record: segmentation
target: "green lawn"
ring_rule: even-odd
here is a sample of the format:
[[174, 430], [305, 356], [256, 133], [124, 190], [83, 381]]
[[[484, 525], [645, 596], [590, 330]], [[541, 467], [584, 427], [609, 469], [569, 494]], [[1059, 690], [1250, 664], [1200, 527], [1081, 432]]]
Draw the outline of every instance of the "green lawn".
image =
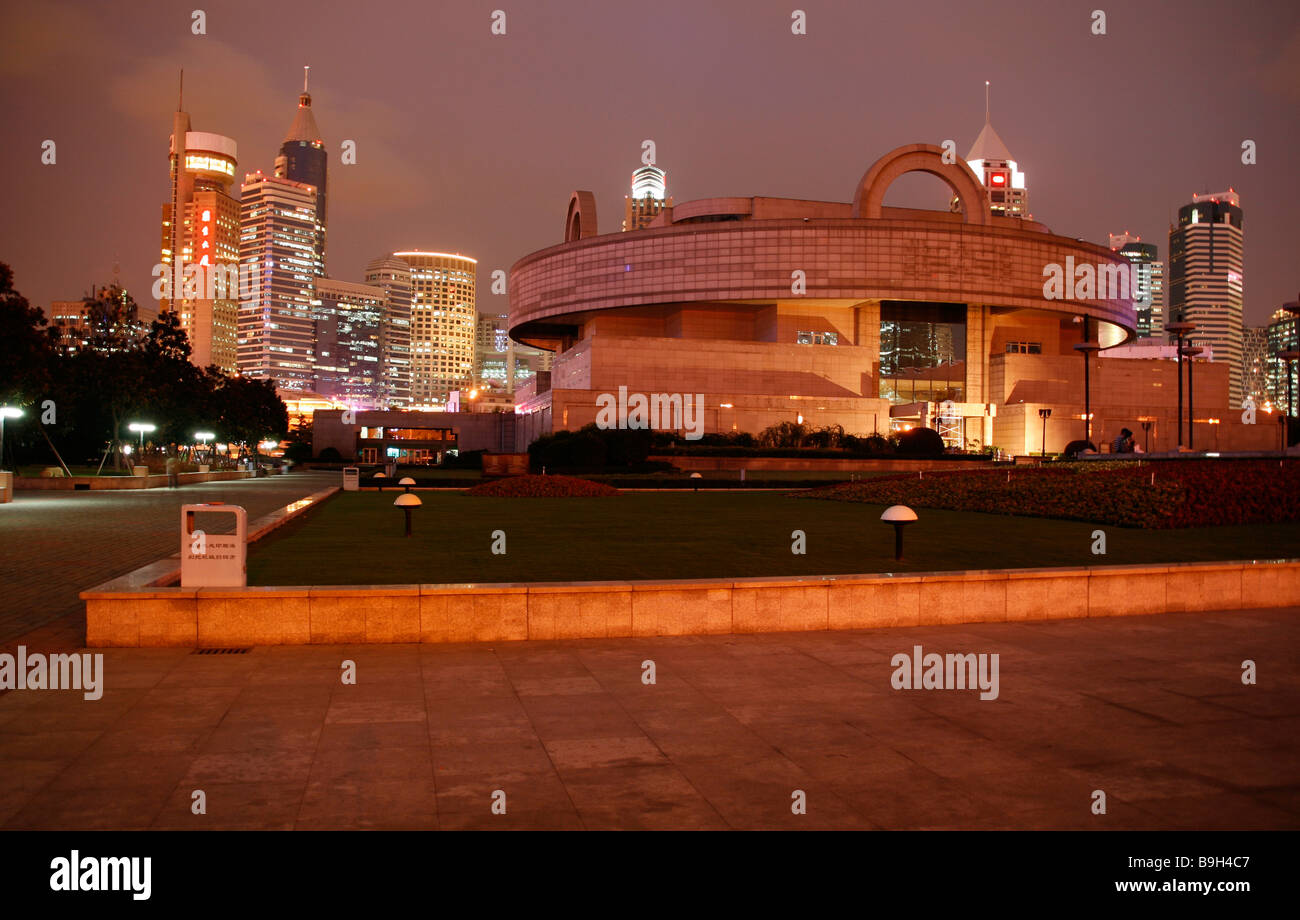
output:
[[[1300, 523], [1161, 531], [1131, 530], [1078, 522], [932, 510], [919, 510], [920, 521], [907, 529], [904, 562], [894, 563], [892, 528], [878, 521], [882, 507], [862, 504], [795, 500], [784, 493], [630, 493], [600, 499], [505, 499], [469, 497], [454, 492], [421, 492], [422, 507], [414, 511], [414, 535], [403, 537], [403, 513], [392, 506], [394, 492], [339, 493], [320, 508], [250, 547], [248, 570], [250, 585], [572, 581], [867, 573], [1294, 557], [1300, 554]], [[807, 555], [791, 554], [791, 532], [799, 528], [807, 534]], [[1105, 529], [1108, 555], [1092, 555], [1092, 532]], [[506, 532], [507, 554], [491, 554], [492, 531]]]

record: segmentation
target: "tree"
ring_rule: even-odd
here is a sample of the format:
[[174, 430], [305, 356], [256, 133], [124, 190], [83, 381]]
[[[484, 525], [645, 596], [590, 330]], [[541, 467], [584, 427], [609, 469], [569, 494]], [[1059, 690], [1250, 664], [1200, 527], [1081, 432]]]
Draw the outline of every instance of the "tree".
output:
[[7, 264], [0, 263], [0, 405], [23, 406], [32, 404], [44, 391], [48, 383], [48, 369], [51, 350], [46, 318], [40, 308], [32, 306], [13, 286], [13, 271]]

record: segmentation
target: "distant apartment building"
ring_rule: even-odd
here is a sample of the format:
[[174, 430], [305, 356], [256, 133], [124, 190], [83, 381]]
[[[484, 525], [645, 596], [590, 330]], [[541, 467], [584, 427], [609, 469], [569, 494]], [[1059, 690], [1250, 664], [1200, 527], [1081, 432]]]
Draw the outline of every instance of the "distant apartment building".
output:
[[1240, 406], [1244, 398], [1242, 358], [1244, 262], [1243, 213], [1237, 192], [1230, 190], [1225, 192], [1194, 195], [1191, 203], [1180, 207], [1177, 226], [1170, 229], [1169, 302], [1168, 319], [1197, 324], [1189, 339], [1195, 345], [1213, 345], [1217, 360], [1229, 363], [1230, 400], [1233, 407]]
[[1261, 327], [1247, 327], [1243, 329], [1242, 348], [1242, 377], [1243, 399], [1249, 398], [1259, 407], [1267, 401], [1268, 385], [1268, 330], [1266, 325]]
[[1132, 290], [1136, 313], [1138, 339], [1160, 339], [1164, 333], [1164, 265], [1159, 261], [1158, 248], [1155, 244], [1142, 243], [1140, 238], [1126, 233], [1120, 234], [1110, 234], [1110, 248], [1127, 258], [1134, 267]]
[[323, 273], [317, 250], [316, 189], [310, 185], [257, 172], [247, 176], [241, 191], [240, 269], [247, 277], [248, 289], [239, 309], [238, 367], [242, 375], [272, 379], [285, 390], [311, 390], [315, 377], [315, 326], [316, 314], [315, 283]]
[[364, 280], [366, 284], [382, 289], [385, 293], [385, 306], [380, 329], [381, 381], [381, 394], [385, 408], [398, 409], [411, 405], [411, 311], [412, 293], [411, 266], [403, 260], [392, 256], [383, 256], [372, 260], [366, 266]]
[[316, 281], [315, 288], [319, 303], [315, 323], [315, 392], [321, 396], [356, 409], [387, 409], [383, 383], [382, 344], [382, 327], [387, 307], [387, 294], [381, 287], [323, 278]]
[[392, 257], [408, 263], [411, 275], [410, 352], [411, 405], [418, 407], [443, 407], [452, 391], [469, 388], [473, 378], [477, 313], [475, 303], [477, 260], [457, 254], [412, 250], [393, 253]]
[[1288, 372], [1290, 375], [1290, 401], [1300, 403], [1300, 361], [1287, 362], [1280, 357], [1283, 353], [1300, 351], [1300, 323], [1295, 315], [1280, 309], [1273, 313], [1266, 328], [1267, 369], [1265, 375], [1266, 401], [1274, 407], [1279, 407], [1283, 412], [1294, 413], [1295, 409], [1288, 400]]

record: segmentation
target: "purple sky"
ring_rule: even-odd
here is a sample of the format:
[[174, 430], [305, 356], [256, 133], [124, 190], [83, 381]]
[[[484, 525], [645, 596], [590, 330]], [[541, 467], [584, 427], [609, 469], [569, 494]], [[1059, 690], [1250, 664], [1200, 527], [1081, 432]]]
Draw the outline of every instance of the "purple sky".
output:
[[[294, 113], [304, 64], [311, 64], [313, 105], [330, 154], [329, 273], [356, 281], [369, 257], [401, 248], [459, 251], [480, 260], [479, 309], [505, 311], [505, 298], [488, 293], [489, 273], [560, 239], [568, 195], [575, 188], [596, 193], [601, 232], [616, 231], [642, 139], [653, 139], [676, 202], [723, 195], [766, 195], [847, 201], [870, 163], [897, 145], [953, 139], [964, 156], [983, 123], [985, 79], [991, 80], [993, 124], [1027, 175], [1031, 213], [1058, 233], [1104, 243], [1108, 232], [1128, 229], [1167, 252], [1169, 222], [1194, 192], [1237, 189], [1245, 212], [1247, 323], [1258, 324], [1300, 291], [1297, 263], [1300, 145], [1300, 7], [1290, 2], [875, 2], [819, 0], [631, 3], [618, 0], [430, 2], [66, 2], [43, 0], [0, 10], [0, 92], [7, 142], [0, 146], [0, 259], [14, 266], [17, 286], [36, 304], [75, 298], [114, 275], [145, 303], [160, 241], [159, 208], [167, 196], [167, 143], [180, 66], [193, 129], [229, 135], [239, 142], [239, 171], [269, 170]], [[885, 203], [944, 208], [947, 188], [919, 174], [898, 181]], [[791, 9], [807, 10], [808, 35], [791, 35]], [[190, 11], [206, 10], [207, 35], [190, 34]], [[1091, 10], [1107, 10], [1107, 35], [1091, 34]], [[357, 165], [339, 165], [340, 143], [357, 143]], [[507, 35], [490, 35], [492, 10], [506, 11]], [[1241, 164], [1241, 141], [1258, 144], [1258, 165]], [[56, 140], [57, 165], [40, 164], [41, 143]]]

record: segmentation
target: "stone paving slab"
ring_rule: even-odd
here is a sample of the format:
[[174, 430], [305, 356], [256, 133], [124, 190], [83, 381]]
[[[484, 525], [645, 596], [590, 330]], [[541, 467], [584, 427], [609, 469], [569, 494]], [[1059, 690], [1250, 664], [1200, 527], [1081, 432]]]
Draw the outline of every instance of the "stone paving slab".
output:
[[[265, 647], [234, 655], [197, 655], [185, 649], [104, 649], [105, 691], [97, 702], [75, 691], [11, 691], [0, 695], [0, 825], [6, 828], [851, 829], [954, 828], [1298, 828], [1300, 817], [1300, 608], [1078, 620], [824, 632], [444, 645]], [[891, 657], [916, 645], [931, 653], [999, 653], [999, 696], [984, 702], [971, 690], [893, 690]], [[1242, 685], [1240, 667], [1247, 658], [1257, 663], [1258, 684]], [[1093, 790], [1107, 795], [1107, 815], [1091, 814]], [[189, 810], [196, 788], [207, 794], [206, 815]], [[32, 648], [53, 639], [49, 628], [23, 637]], [[358, 668], [355, 686], [339, 680], [345, 659]], [[806, 794], [807, 815], [792, 814], [794, 791]], [[646, 660], [655, 662], [656, 684], [641, 682]], [[493, 814], [493, 794], [505, 793], [506, 814]]]

